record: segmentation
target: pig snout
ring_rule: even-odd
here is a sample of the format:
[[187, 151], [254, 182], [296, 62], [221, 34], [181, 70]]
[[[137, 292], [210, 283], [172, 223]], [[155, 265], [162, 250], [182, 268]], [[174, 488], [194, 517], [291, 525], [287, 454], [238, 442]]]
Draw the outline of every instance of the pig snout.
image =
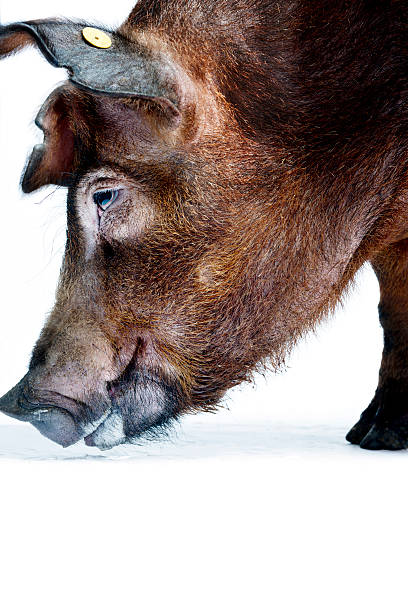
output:
[[30, 422], [33, 425], [45, 436], [55, 442], [65, 447], [73, 444], [81, 438], [80, 430], [75, 421], [74, 417], [67, 409], [57, 405], [55, 401], [51, 403], [50, 401], [43, 402], [28, 391], [27, 377], [25, 377], [12, 389], [0, 399], [0, 410], [7, 415], [22, 421]]
[[83, 439], [88, 446], [95, 446], [104, 450], [121, 444], [135, 441], [148, 431], [151, 436], [155, 431], [160, 432], [175, 415], [180, 405], [180, 398], [175, 385], [170, 384], [143, 368], [139, 368], [130, 378], [127, 370], [113, 383], [106, 383], [106, 394], [100, 393], [89, 394], [86, 402], [62, 394], [55, 390], [40, 388], [33, 384], [33, 380], [38, 385], [39, 378], [29, 372], [18, 384], [0, 399], [0, 411], [9, 416], [30, 423], [39, 430], [41, 434], [64, 447], [70, 446]]
[[[77, 400], [62, 395], [57, 392], [35, 388], [30, 383], [30, 378], [28, 373], [20, 382], [0, 399], [0, 410], [5, 414], [16, 419], [30, 423], [39, 430], [41, 434], [64, 447], [74, 444], [96, 428], [102, 419], [96, 415], [96, 411]], [[99, 411], [104, 416], [107, 409], [106, 405], [100, 407]]]

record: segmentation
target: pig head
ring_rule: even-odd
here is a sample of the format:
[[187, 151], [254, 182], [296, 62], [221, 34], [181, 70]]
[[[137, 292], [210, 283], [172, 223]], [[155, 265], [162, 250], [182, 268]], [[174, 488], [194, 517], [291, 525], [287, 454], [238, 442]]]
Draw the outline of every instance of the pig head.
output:
[[[279, 39], [268, 18], [268, 61], [260, 41], [266, 36], [261, 16], [234, 20], [227, 10], [198, 11], [198, 2], [182, 10], [181, 3], [140, 2], [118, 31], [98, 30], [89, 36], [89, 24], [53, 20], [5, 25], [0, 31], [0, 55], [7, 55], [28, 44], [36, 44], [51, 63], [68, 68], [69, 80], [51, 94], [36, 118], [45, 142], [34, 149], [21, 183], [26, 193], [50, 184], [68, 186], [66, 250], [54, 307], [35, 346], [27, 376], [0, 400], [0, 409], [6, 414], [32, 423], [47, 437], [65, 446], [84, 438], [87, 444], [107, 448], [162, 431], [171, 420], [188, 411], [212, 410], [227, 389], [244, 380], [267, 358], [278, 367], [295, 340], [333, 307], [358, 268], [391, 237], [390, 217], [381, 213], [393, 195], [390, 166], [362, 153], [346, 140], [333, 157], [322, 155], [334, 146], [329, 127], [325, 142], [318, 141], [315, 110], [322, 102], [292, 70], [285, 39]], [[333, 97], [327, 96], [325, 121], [335, 116]], [[340, 158], [348, 146], [349, 166]], [[369, 210], [357, 204], [370, 201]], [[341, 177], [334, 171], [343, 163]], [[339, 114], [339, 121], [353, 121]], [[282, 13], [278, 19], [292, 19]]]
[[[185, 365], [174, 354], [182, 329], [181, 315], [169, 303], [178, 291], [186, 290], [192, 265], [177, 266], [177, 259], [185, 260], [182, 253], [193, 248], [192, 237], [184, 226], [183, 200], [188, 190], [184, 183], [179, 149], [195, 139], [204, 126], [203, 115], [198, 119], [198, 107], [205, 104], [204, 98], [181, 67], [159, 48], [153, 50], [118, 33], [103, 33], [111, 43], [110, 48], [102, 49], [86, 41], [86, 25], [51, 21], [15, 24], [1, 29], [0, 51], [4, 54], [36, 41], [48, 60], [69, 70], [72, 79], [51, 94], [35, 121], [44, 132], [44, 144], [35, 147], [22, 178], [22, 189], [27, 193], [50, 183], [69, 187], [67, 247], [55, 306], [34, 350], [28, 375], [1, 400], [1, 408], [6, 413], [32, 423], [49, 438], [64, 445], [72, 444], [84, 436], [89, 444], [112, 446], [166, 423], [184, 404], [182, 391]], [[178, 268], [171, 279], [167, 266]], [[179, 210], [172, 206], [173, 197], [179, 204]], [[177, 182], [184, 184], [181, 194]]]
[[[88, 43], [83, 32], [87, 25], [52, 21], [8, 25], [1, 30], [0, 50], [4, 55], [35, 41], [51, 63], [68, 68], [70, 80], [51, 94], [35, 120], [44, 133], [44, 144], [35, 147], [22, 178], [22, 188], [27, 193], [50, 183], [69, 187], [67, 210], [68, 223], [66, 251], [55, 306], [34, 349], [28, 375], [0, 401], [2, 412], [30, 422], [46, 436], [65, 446], [84, 438], [88, 444], [109, 447], [165, 426], [169, 420], [195, 404], [205, 406], [220, 396], [221, 390], [202, 365], [216, 358], [212, 353], [211, 329], [216, 326], [204, 301], [210, 272], [205, 265], [197, 266], [216, 240], [217, 227], [228, 229], [215, 211], [215, 203], [207, 207], [196, 177], [197, 167], [205, 168], [204, 159], [186, 161], [186, 151], [197, 149], [204, 135], [210, 142], [218, 122], [215, 102], [203, 84], [195, 83], [183, 67], [160, 40], [150, 39], [126, 26], [118, 33], [105, 32], [112, 44], [107, 50]], [[194, 385], [198, 396], [192, 400]]]

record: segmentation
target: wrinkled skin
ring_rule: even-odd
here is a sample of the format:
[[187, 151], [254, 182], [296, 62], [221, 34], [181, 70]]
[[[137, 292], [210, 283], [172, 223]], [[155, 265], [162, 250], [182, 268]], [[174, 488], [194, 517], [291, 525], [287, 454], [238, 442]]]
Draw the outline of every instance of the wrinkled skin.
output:
[[[312, 327], [333, 308], [363, 262], [372, 260], [381, 285], [386, 346], [376, 399], [347, 439], [366, 448], [404, 448], [408, 446], [407, 373], [407, 341], [400, 331], [407, 326], [408, 296], [405, 286], [408, 228], [406, 181], [407, 106], [399, 102], [407, 90], [407, 70], [399, 63], [400, 28], [408, 30], [395, 3], [384, 2], [382, 22], [363, 7], [344, 8], [341, 2], [293, 3], [254, 3], [222, 1], [188, 3], [141, 0], [119, 33], [173, 63], [181, 117], [176, 122], [154, 101], [108, 98], [66, 83], [51, 95], [40, 115], [48, 153], [22, 183], [27, 192], [49, 183], [68, 184], [67, 243], [56, 303], [34, 349], [28, 375], [0, 401], [2, 412], [32, 423], [47, 437], [65, 446], [84, 438], [87, 444], [107, 448], [157, 432], [186, 411], [213, 408], [228, 388], [242, 381], [267, 357], [278, 366], [301, 333]], [[95, 195], [104, 190], [117, 198], [103, 210], [95, 201]]]

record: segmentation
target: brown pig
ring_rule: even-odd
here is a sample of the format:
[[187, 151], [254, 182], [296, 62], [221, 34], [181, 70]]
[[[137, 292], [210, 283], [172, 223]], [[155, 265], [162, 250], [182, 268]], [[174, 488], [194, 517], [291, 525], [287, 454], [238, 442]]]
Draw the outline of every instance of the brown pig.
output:
[[87, 444], [107, 448], [160, 432], [171, 422], [187, 411], [213, 410], [227, 389], [247, 379], [266, 359], [279, 366], [298, 338], [332, 310], [362, 264], [370, 260], [379, 279], [381, 291], [380, 317], [386, 339], [378, 387], [373, 401], [346, 439], [367, 449], [399, 449], [408, 447], [408, 220], [405, 135], [408, 123], [408, 1], [346, 2], [335, 0], [266, 2], [262, 0], [140, 0], [124, 24], [115, 31], [95, 29], [88, 23], [52, 20], [12, 24], [0, 27], [0, 55], [5, 56], [29, 44], [36, 44], [51, 64], [68, 68], [69, 80], [51, 94], [36, 119], [44, 134], [44, 144], [34, 148], [21, 184], [26, 193], [49, 184], [68, 186], [66, 250], [54, 307], [35, 346], [27, 376], [0, 400], [1, 411], [32, 423], [47, 437], [65, 446], [84, 438]]

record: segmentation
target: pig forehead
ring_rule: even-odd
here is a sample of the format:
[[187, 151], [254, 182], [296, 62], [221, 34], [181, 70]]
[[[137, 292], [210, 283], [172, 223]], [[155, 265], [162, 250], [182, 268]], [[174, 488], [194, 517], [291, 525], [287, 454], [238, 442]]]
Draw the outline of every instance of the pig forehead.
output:
[[174, 197], [179, 207], [188, 192], [190, 205], [195, 192], [194, 185], [194, 179], [186, 176], [180, 170], [180, 160], [174, 159], [154, 158], [135, 154], [126, 159], [118, 159], [113, 149], [108, 149], [102, 157], [90, 160], [77, 174], [76, 179], [71, 192], [74, 197], [80, 199], [97, 188], [115, 189], [115, 186], [129, 188], [134, 195], [140, 194], [159, 204], [164, 202], [166, 206], [170, 205]]
[[106, 137], [106, 133], [122, 133], [124, 139], [137, 135], [138, 140], [143, 140], [152, 145], [153, 139], [142, 114], [135, 108], [128, 104], [119, 100], [115, 100], [102, 96], [93, 96], [96, 119], [94, 128], [96, 132], [101, 131]]
[[154, 154], [151, 150], [144, 151], [143, 145], [131, 146], [131, 143], [119, 144], [113, 140], [96, 154], [86, 159], [76, 175], [75, 185], [91, 183], [100, 178], [130, 180], [134, 185], [139, 184], [153, 195], [155, 193], [159, 194], [163, 186], [168, 194], [169, 188], [176, 193], [179, 189], [191, 191], [190, 183], [192, 179], [184, 177], [185, 173], [180, 169], [181, 161], [177, 156], [172, 156], [158, 150]]
[[139, 110], [136, 106], [127, 104], [118, 100], [97, 96], [95, 100], [95, 114], [94, 121], [89, 123], [90, 138], [96, 152], [97, 157], [101, 162], [118, 163], [125, 167], [133, 162], [160, 164], [168, 165], [178, 149], [172, 141], [163, 137], [163, 133], [158, 134], [151, 123], [147, 120], [145, 114]]

